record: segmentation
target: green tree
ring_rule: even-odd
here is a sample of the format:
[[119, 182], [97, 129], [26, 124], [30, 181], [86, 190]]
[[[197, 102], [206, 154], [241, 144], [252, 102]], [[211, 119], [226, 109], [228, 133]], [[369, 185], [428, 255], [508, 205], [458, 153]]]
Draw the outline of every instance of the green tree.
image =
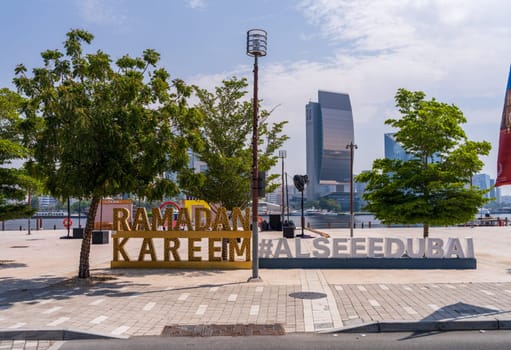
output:
[[70, 30], [64, 43], [64, 52], [57, 50], [47, 50], [41, 54], [45, 66], [33, 69], [32, 76], [28, 76], [25, 65], [17, 66], [14, 81], [20, 92], [30, 99], [24, 111], [30, 117], [40, 117], [44, 123], [42, 130], [38, 135], [34, 151], [35, 169], [44, 179], [46, 188], [53, 196], [61, 198], [73, 197], [90, 199], [91, 203], [81, 248], [78, 275], [81, 279], [90, 277], [89, 260], [91, 239], [94, 221], [100, 198], [121, 193], [136, 193], [153, 199], [176, 193], [178, 189], [175, 183], [161, 175], [168, 170], [177, 171], [187, 164], [186, 150], [195, 139], [192, 132], [196, 118], [193, 110], [187, 107], [187, 98], [192, 90], [179, 79], [171, 80], [166, 70], [157, 66], [160, 55], [152, 49], [145, 50], [142, 56], [133, 58], [127, 55], [120, 58], [113, 64], [109, 55], [100, 50], [94, 53], [84, 54], [82, 45], [91, 43], [93, 35], [83, 30]]
[[[181, 188], [185, 194], [207, 201], [214, 211], [219, 207], [225, 207], [229, 209], [236, 207], [246, 207], [251, 199], [252, 135], [253, 108], [251, 102], [244, 99], [247, 93], [247, 80], [234, 77], [229, 80], [225, 80], [221, 86], [216, 88], [214, 93], [196, 87], [195, 91], [199, 101], [197, 108], [202, 113], [203, 123], [200, 130], [203, 141], [203, 148], [196, 151], [198, 158], [207, 164], [207, 169], [200, 173], [194, 173], [193, 168], [179, 177]], [[272, 111], [260, 110], [259, 119], [259, 132], [258, 161], [260, 171], [267, 171], [279, 161], [276, 152], [289, 137], [281, 133], [287, 121], [270, 124], [267, 121]], [[272, 182], [280, 176], [271, 175], [266, 178], [268, 184], [267, 188], [270, 192], [278, 185]]]
[[14, 168], [12, 164], [12, 160], [21, 160], [29, 157], [30, 153], [26, 143], [26, 132], [29, 124], [20, 114], [23, 103], [23, 98], [16, 93], [6, 88], [0, 89], [0, 182], [3, 186], [0, 186], [0, 221], [26, 217], [30, 217], [36, 211], [30, 206], [30, 201], [24, 202], [26, 198], [28, 191], [37, 187], [37, 182], [27, 174], [27, 168]]
[[487, 155], [492, 147], [488, 141], [476, 142], [468, 140], [460, 124], [467, 122], [461, 110], [455, 106], [433, 100], [426, 100], [424, 92], [412, 92], [399, 88], [395, 98], [397, 107], [402, 116], [400, 119], [387, 119], [385, 123], [398, 129], [395, 135], [396, 140], [412, 158], [408, 161], [385, 159], [378, 159], [374, 161], [372, 170], [357, 176], [355, 181], [368, 183], [363, 197], [368, 203], [365, 209], [371, 212], [384, 223], [423, 224], [423, 237], [428, 237], [430, 225], [445, 225], [461, 223], [471, 220], [486, 200], [483, 196], [487, 191], [470, 186], [470, 178], [482, 169], [483, 163], [478, 156]]
[[339, 203], [334, 199], [330, 198], [329, 199], [322, 197], [319, 201], [318, 206], [320, 209], [324, 209], [330, 211], [336, 212], [340, 212], [341, 211], [341, 207]]
[[306, 200], [304, 203], [304, 209], [319, 208], [319, 200]]
[[71, 212], [77, 212], [75, 213], [82, 212], [88, 212], [88, 211], [90, 207], [90, 201], [88, 200], [80, 200], [82, 201], [77, 201], [71, 204], [70, 206]]

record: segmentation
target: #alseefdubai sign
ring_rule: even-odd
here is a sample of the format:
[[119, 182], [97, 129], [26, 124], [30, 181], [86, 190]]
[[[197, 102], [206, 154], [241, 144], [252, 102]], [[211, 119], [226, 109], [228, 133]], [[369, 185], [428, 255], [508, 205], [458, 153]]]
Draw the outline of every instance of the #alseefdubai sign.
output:
[[[260, 268], [366, 268], [377, 269], [402, 268], [415, 269], [476, 269], [473, 238], [409, 238], [383, 237], [328, 238], [320, 237], [311, 240], [295, 239], [294, 242], [285, 239], [271, 240], [262, 239], [259, 244]], [[308, 245], [304, 250], [304, 244]]]
[[[113, 208], [113, 257], [111, 268], [182, 268], [251, 269], [251, 238], [249, 209], [234, 208], [229, 216], [225, 208], [220, 208], [214, 218], [209, 208], [194, 208], [192, 222], [188, 209], [184, 208], [179, 209], [175, 220], [171, 209], [162, 214], [158, 208], [152, 208], [150, 219], [145, 208], [138, 208], [132, 221], [130, 217], [130, 211], [124, 208]], [[311, 239], [272, 239], [262, 238], [259, 242], [259, 267], [265, 268], [389, 268], [431, 269], [435, 268], [452, 269], [476, 269], [473, 238], [446, 238], [346, 237], [325, 238], [325, 237]], [[127, 248], [134, 243], [135, 247]]]

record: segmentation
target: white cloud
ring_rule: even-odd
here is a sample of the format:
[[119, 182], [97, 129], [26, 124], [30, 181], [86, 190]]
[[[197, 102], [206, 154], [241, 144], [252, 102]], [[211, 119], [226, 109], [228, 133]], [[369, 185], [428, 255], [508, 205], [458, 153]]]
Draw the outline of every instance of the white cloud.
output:
[[[275, 120], [288, 120], [289, 124], [285, 131], [291, 138], [285, 147], [289, 151], [286, 166], [290, 174], [305, 173], [305, 105], [310, 101], [317, 101], [318, 89], [350, 93], [353, 110], [356, 142], [359, 147], [355, 157], [355, 172], [370, 168], [373, 160], [383, 156], [383, 133], [391, 130], [383, 122], [389, 117], [398, 117], [393, 101], [397, 88], [426, 91], [428, 98], [434, 97], [441, 101], [458, 105], [464, 112], [468, 120], [466, 127], [468, 136], [476, 140], [489, 140], [493, 146], [492, 154], [485, 159], [486, 165], [483, 171], [495, 176], [500, 118], [511, 54], [510, 29], [507, 14], [511, 13], [511, 3], [489, 0], [482, 6], [480, 2], [455, 0], [390, 1], [305, 0], [298, 6], [305, 19], [317, 26], [319, 32], [310, 34], [311, 39], [316, 34], [329, 41], [333, 47], [328, 57], [320, 57], [318, 61], [272, 62], [267, 59], [260, 62], [260, 96], [268, 109], [281, 104], [274, 114]], [[236, 74], [251, 77], [250, 66], [240, 68]], [[195, 79], [212, 84], [221, 77], [196, 77]], [[222, 77], [228, 77], [233, 73], [227, 73]]]
[[80, 14], [86, 21], [99, 24], [114, 24], [118, 25], [123, 24], [126, 20], [126, 16], [122, 14], [122, 0], [81, 0], [77, 2]]
[[193, 9], [201, 8], [205, 8], [206, 6], [206, 2], [205, 4], [204, 0], [188, 0], [188, 6]]
[[[497, 138], [505, 86], [511, 54], [511, 46], [508, 39], [511, 32], [507, 16], [511, 11], [511, 4], [495, 0], [485, 2], [483, 7], [479, 1], [444, 1], [440, 0], [408, 1], [361, 1], [307, 0], [301, 3], [300, 8], [306, 19], [317, 26], [323, 37], [336, 45], [335, 63], [309, 72], [314, 75], [310, 85], [318, 81], [327, 85], [332, 84], [332, 75], [337, 78], [335, 91], [347, 91], [351, 95], [355, 122], [355, 132], [360, 144], [358, 170], [368, 167], [371, 159], [382, 153], [370, 151], [383, 143], [374, 141], [382, 138], [383, 120], [395, 113], [393, 97], [397, 88], [402, 87], [413, 90], [423, 90], [431, 97], [460, 106], [468, 118], [467, 128], [473, 130], [471, 137], [492, 141], [493, 149], [484, 171], [494, 175], [498, 142]], [[288, 74], [305, 75], [289, 69]], [[477, 106], [482, 100], [484, 106]], [[484, 128], [475, 126], [485, 124]], [[380, 129], [374, 128], [375, 123]]]

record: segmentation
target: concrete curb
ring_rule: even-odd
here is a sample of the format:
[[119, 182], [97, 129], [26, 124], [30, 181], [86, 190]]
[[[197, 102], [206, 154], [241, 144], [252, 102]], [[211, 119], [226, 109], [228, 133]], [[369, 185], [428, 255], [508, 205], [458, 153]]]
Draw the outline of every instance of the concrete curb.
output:
[[511, 330], [511, 320], [504, 320], [490, 319], [488, 320], [459, 320], [437, 321], [381, 321], [346, 327], [328, 330], [318, 332], [322, 334], [343, 333], [373, 333], [396, 332], [419, 332], [442, 331], [484, 330]]
[[46, 329], [48, 330], [40, 329], [38, 330], [24, 329], [18, 330], [0, 330], [0, 340], [71, 340], [94, 339], [128, 339], [128, 336], [113, 336], [105, 334], [66, 329]]

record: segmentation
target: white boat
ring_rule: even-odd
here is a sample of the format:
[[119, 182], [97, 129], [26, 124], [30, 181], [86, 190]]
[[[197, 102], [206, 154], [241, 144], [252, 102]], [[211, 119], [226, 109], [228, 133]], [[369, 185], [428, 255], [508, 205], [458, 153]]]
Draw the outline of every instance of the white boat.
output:
[[304, 209], [304, 216], [317, 215], [321, 214], [321, 210], [319, 209], [314, 208]]
[[483, 217], [483, 216], [487, 217], [490, 216], [490, 210], [486, 208], [480, 208], [478, 213], [479, 217]]
[[335, 212], [327, 211], [323, 211], [319, 214], [324, 215], [330, 216], [334, 216], [339, 215]]

